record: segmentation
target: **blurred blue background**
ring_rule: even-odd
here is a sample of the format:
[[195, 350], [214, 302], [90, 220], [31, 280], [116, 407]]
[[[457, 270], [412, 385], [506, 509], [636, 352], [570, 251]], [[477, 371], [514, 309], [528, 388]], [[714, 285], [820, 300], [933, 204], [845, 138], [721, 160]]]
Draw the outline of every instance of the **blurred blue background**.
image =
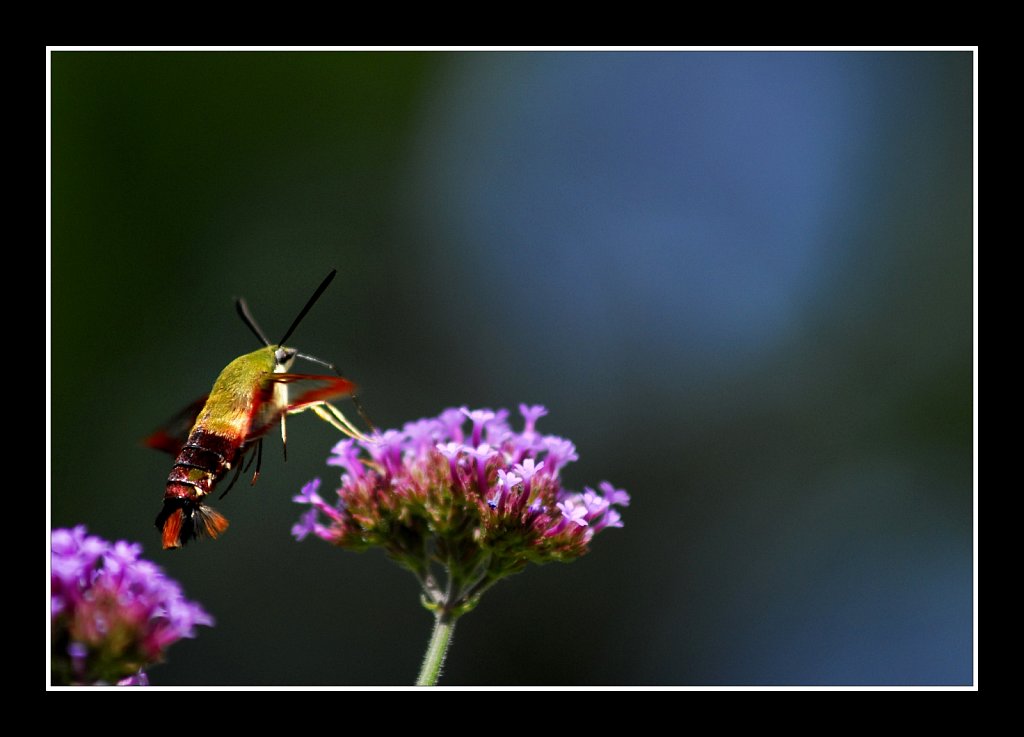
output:
[[972, 681], [972, 57], [971, 53], [52, 53], [52, 525], [86, 524], [98, 535], [136, 540], [219, 620], [150, 673], [154, 684], [403, 684], [413, 680], [432, 625], [412, 578], [375, 552], [358, 556], [288, 535], [301, 509], [289, 499], [309, 477], [331, 475], [323, 463], [337, 433], [309, 417], [289, 423], [289, 462], [272, 450], [256, 488], [238, 487], [217, 506], [233, 523], [222, 539], [164, 553], [152, 526], [171, 461], [137, 442], [205, 390], [230, 359], [257, 346], [231, 304], [244, 294], [268, 334], [280, 334], [331, 267], [340, 275], [290, 342], [337, 363], [359, 384], [373, 420], [386, 428], [453, 406], [547, 405], [541, 429], [573, 439], [582, 458], [566, 471], [573, 489], [608, 479], [633, 494], [623, 530], [606, 530], [578, 563], [529, 569], [498, 586], [460, 623], [442, 684], [964, 684]]

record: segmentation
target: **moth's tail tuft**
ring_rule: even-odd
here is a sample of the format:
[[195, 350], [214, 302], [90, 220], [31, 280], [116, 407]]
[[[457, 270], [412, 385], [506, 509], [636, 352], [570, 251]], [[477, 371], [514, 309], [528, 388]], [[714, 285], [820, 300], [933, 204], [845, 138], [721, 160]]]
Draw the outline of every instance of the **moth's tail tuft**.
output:
[[188, 499], [175, 498], [165, 499], [163, 508], [155, 521], [156, 528], [161, 531], [163, 548], [168, 549], [179, 548], [194, 539], [206, 536], [215, 539], [227, 529], [229, 523], [225, 517], [211, 507], [205, 505], [201, 502]]

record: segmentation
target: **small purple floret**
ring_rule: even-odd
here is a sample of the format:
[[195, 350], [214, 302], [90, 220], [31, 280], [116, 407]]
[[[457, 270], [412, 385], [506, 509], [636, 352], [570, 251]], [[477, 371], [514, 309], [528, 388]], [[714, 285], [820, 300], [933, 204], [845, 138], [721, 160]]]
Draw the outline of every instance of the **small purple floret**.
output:
[[625, 490], [617, 489], [609, 482], [604, 481], [599, 484], [599, 487], [611, 505], [629, 506], [630, 500], [630, 496]]

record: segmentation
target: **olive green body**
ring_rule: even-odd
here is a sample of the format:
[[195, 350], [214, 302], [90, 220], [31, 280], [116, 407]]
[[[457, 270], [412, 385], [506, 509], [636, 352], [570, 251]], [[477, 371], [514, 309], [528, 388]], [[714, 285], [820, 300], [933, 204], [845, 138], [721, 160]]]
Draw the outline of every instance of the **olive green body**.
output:
[[163, 531], [164, 547], [177, 547], [198, 535], [207, 534], [214, 538], [227, 527], [227, 520], [203, 504], [203, 499], [210, 494], [223, 476], [240, 462], [247, 448], [276, 424], [288, 407], [288, 384], [271, 381], [271, 374], [286, 372], [294, 358], [295, 350], [268, 346], [236, 358], [221, 371], [167, 478], [163, 508], [155, 523]]

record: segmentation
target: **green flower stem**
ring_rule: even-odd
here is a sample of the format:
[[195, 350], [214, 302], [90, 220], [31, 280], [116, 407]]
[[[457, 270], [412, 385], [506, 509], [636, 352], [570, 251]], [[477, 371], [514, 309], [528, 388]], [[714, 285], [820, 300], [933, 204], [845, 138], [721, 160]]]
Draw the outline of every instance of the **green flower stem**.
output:
[[416, 686], [435, 686], [438, 680], [455, 625], [455, 618], [442, 610], [437, 611], [434, 629], [426, 652], [421, 670], [416, 682]]

